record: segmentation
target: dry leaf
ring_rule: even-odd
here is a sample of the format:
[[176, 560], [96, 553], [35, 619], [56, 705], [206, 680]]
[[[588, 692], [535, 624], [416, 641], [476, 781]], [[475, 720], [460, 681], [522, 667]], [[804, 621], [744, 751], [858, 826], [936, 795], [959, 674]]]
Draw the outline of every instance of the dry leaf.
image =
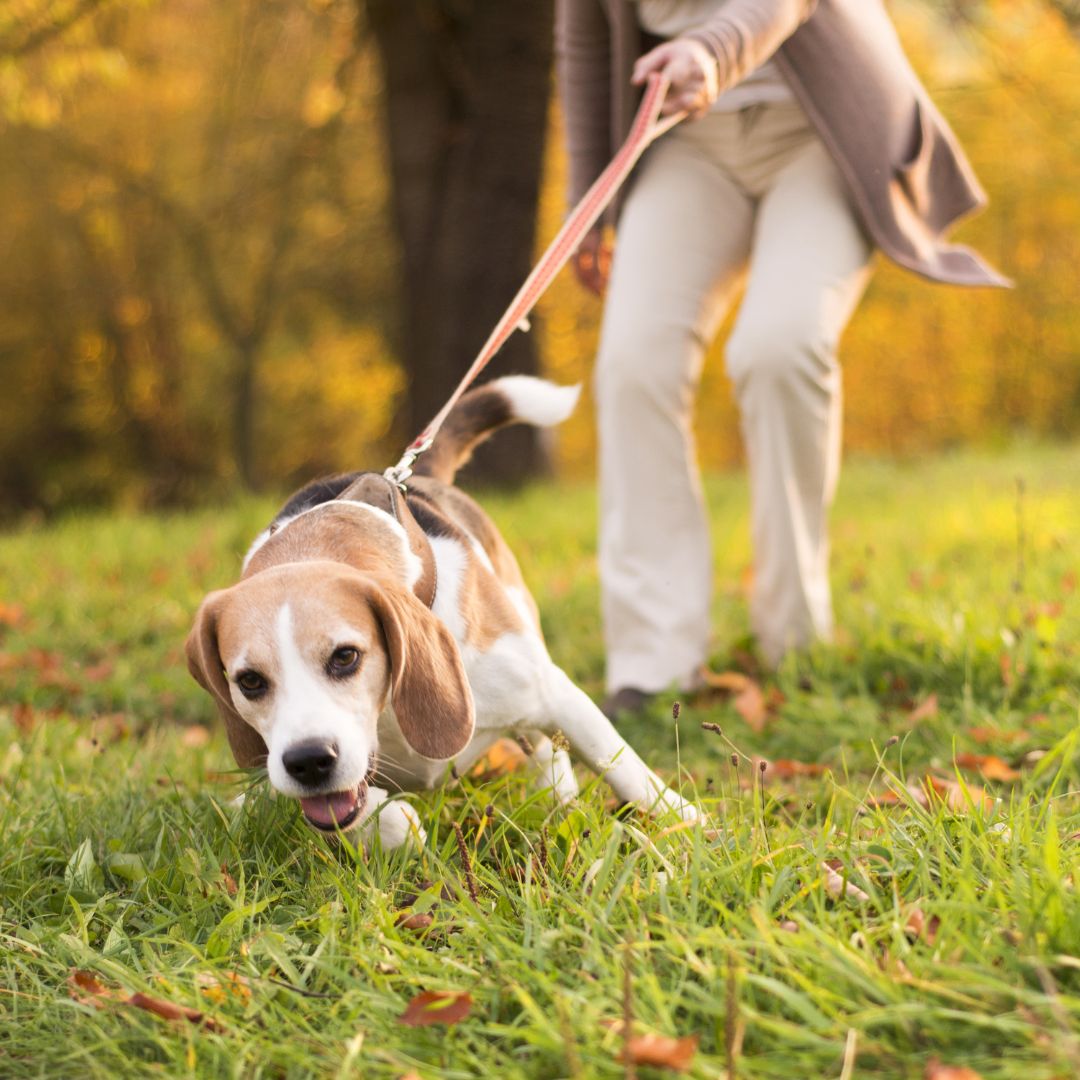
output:
[[706, 685], [712, 688], [734, 693], [742, 691], [752, 680], [744, 674], [732, 671], [717, 673], [706, 667], [701, 667], [701, 675]]
[[988, 810], [992, 809], [997, 800], [987, 794], [984, 789], [976, 785], [964, 785], [953, 779], [944, 779], [928, 775], [924, 778], [923, 786], [928, 795], [932, 794], [945, 803], [948, 809], [959, 812], [967, 811], [973, 806]]
[[17, 604], [11, 604], [0, 602], [0, 626], [13, 628], [20, 624], [24, 618], [25, 612], [23, 608]]
[[916, 939], [922, 939], [928, 945], [932, 947], [936, 942], [941, 920], [937, 915], [931, 915], [928, 919], [920, 907], [915, 906], [910, 912], [904, 929]]
[[223, 886], [230, 897], [236, 897], [238, 890], [238, 886], [236, 881], [227, 868], [227, 864], [223, 862], [220, 866]]
[[511, 773], [524, 766], [527, 761], [527, 756], [521, 746], [514, 739], [500, 739], [490, 747], [486, 754], [474, 765], [470, 772], [471, 778], [488, 780]]
[[183, 746], [187, 748], [200, 748], [205, 746], [210, 742], [211, 734], [208, 728], [203, 725], [197, 724], [185, 727], [180, 741]]
[[408, 1026], [418, 1027], [438, 1024], [445, 1025], [452, 1025], [457, 1023], [469, 1014], [473, 1002], [468, 992], [440, 991], [424, 991], [413, 998], [399, 1018], [399, 1022]]
[[927, 1063], [924, 1075], [924, 1080], [982, 1080], [981, 1075], [968, 1067], [947, 1065], [942, 1063], [936, 1057], [930, 1059]]
[[913, 725], [937, 716], [939, 712], [939, 707], [938, 698], [936, 693], [932, 693], [908, 713], [907, 719], [909, 723]]
[[217, 1021], [197, 1010], [137, 992], [127, 997], [121, 990], [104, 986], [93, 973], [83, 970], [75, 970], [69, 976], [68, 983], [71, 996], [83, 1004], [90, 1004], [98, 1008], [104, 1008], [111, 1004], [126, 1004], [152, 1013], [170, 1021], [185, 1020], [212, 1031], [221, 1031], [222, 1027]]
[[845, 882], [843, 876], [832, 866], [828, 862], [820, 864], [825, 875], [825, 886], [827, 894], [832, 898], [837, 899], [844, 895], [861, 902], [870, 901], [870, 895], [850, 881]]
[[395, 920], [395, 924], [403, 929], [417, 931], [426, 929], [432, 925], [434, 921], [433, 916], [427, 913], [417, 913], [413, 914], [403, 913]]
[[781, 759], [767, 763], [767, 776], [771, 778], [786, 779], [794, 777], [817, 777], [825, 774], [828, 767], [820, 763], [808, 763], [785, 759]]
[[668, 1069], [679, 1072], [686, 1071], [690, 1066], [695, 1055], [699, 1039], [697, 1035], [675, 1038], [647, 1033], [642, 1035], [629, 1037], [620, 1056], [621, 1061], [635, 1064]]
[[966, 729], [966, 734], [974, 741], [983, 745], [1011, 744], [1025, 741], [1030, 738], [1030, 733], [1023, 730], [1003, 730], [982, 726]]
[[957, 765], [962, 768], [977, 769], [984, 778], [991, 780], [1013, 781], [1019, 778], [1022, 774], [996, 755], [983, 755], [971, 753], [957, 753], [955, 760]]

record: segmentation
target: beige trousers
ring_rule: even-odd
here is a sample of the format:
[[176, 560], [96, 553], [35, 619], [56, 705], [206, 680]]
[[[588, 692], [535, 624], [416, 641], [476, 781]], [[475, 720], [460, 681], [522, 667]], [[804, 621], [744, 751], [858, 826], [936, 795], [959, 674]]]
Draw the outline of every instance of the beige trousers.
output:
[[837, 342], [867, 283], [872, 248], [849, 206], [841, 178], [798, 103], [774, 103], [683, 123], [649, 150], [621, 214], [595, 377], [600, 448], [600, 568], [610, 691], [630, 685], [653, 693], [672, 684], [691, 689], [707, 655], [710, 629], [711, 557], [691, 420], [704, 354], [746, 274], [746, 292], [725, 352], [738, 403], [750, 470], [755, 569], [750, 621], [766, 659], [775, 664], [788, 649], [831, 634], [827, 517], [840, 463], [841, 378], [836, 356]]

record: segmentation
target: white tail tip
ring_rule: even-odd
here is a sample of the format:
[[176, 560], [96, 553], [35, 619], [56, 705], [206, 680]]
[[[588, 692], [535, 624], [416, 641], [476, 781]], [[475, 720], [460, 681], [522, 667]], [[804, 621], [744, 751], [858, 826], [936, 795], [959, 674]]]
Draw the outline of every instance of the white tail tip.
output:
[[547, 380], [527, 375], [514, 375], [503, 377], [495, 381], [495, 386], [509, 399], [515, 418], [537, 426], [546, 427], [560, 423], [571, 415], [579, 399], [581, 388], [580, 384], [569, 386], [558, 385]]

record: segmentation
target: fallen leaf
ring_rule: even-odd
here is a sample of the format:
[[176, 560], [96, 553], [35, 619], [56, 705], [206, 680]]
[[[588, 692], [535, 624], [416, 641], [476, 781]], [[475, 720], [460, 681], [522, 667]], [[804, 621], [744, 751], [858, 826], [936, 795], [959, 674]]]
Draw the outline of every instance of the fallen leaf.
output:
[[500, 739], [490, 747], [486, 754], [470, 769], [470, 778], [488, 780], [511, 773], [524, 766], [527, 761], [527, 756], [521, 746], [514, 739]]
[[620, 1057], [621, 1061], [635, 1064], [668, 1069], [679, 1072], [684, 1072], [689, 1068], [695, 1055], [699, 1039], [697, 1035], [675, 1038], [649, 1033], [628, 1038]]
[[942, 1063], [936, 1057], [930, 1059], [927, 1063], [924, 1075], [924, 1080], [982, 1080], [981, 1075], [968, 1067], [947, 1065]]
[[973, 805], [989, 811], [997, 801], [978, 786], [962, 784], [953, 779], [945, 779], [928, 775], [924, 778], [923, 786], [928, 795], [934, 795], [944, 803], [948, 809], [959, 812], [968, 811]]
[[780, 759], [767, 763], [767, 776], [771, 778], [786, 779], [794, 777], [817, 777], [825, 774], [828, 769], [826, 765], [819, 763], [809, 763], [785, 759]]
[[68, 977], [69, 990], [73, 998], [81, 1003], [103, 1008], [113, 1004], [129, 1005], [153, 1013], [169, 1021], [184, 1020], [212, 1031], [222, 1031], [220, 1023], [197, 1010], [138, 992], [127, 997], [121, 989], [107, 987], [101, 983], [93, 973], [85, 970], [75, 970]]
[[1031, 737], [1029, 732], [1022, 730], [1003, 730], [982, 726], [966, 729], [966, 734], [974, 741], [982, 745], [990, 745], [1011, 744], [1025, 741]]
[[1009, 781], [1018, 779], [1022, 774], [996, 755], [983, 755], [971, 753], [958, 753], [955, 758], [956, 764], [962, 768], [969, 768], [978, 770], [985, 779]]
[[936, 693], [932, 693], [909, 712], [907, 718], [908, 722], [913, 725], [928, 719], [932, 719], [938, 715], [939, 709], [938, 697]]
[[19, 604], [11, 604], [0, 602], [0, 626], [5, 627], [13, 628], [19, 625], [22, 621], [25, 615], [24, 609]]
[[748, 676], [739, 672], [730, 671], [717, 673], [706, 667], [701, 667], [701, 675], [706, 685], [712, 688], [734, 693], [741, 691], [752, 681]]
[[470, 994], [466, 992], [444, 991], [424, 991], [413, 998], [399, 1017], [399, 1022], [408, 1026], [419, 1027], [440, 1024], [449, 1026], [457, 1023], [466, 1017], [470, 1012], [472, 1001]]
[[403, 929], [417, 931], [426, 929], [432, 925], [434, 921], [434, 917], [427, 913], [417, 913], [413, 914], [403, 913], [395, 920], [395, 924]]
[[187, 726], [184, 730], [180, 740], [182, 745], [187, 748], [200, 748], [205, 746], [210, 742], [211, 734], [209, 729], [203, 725], [196, 724]]
[[932, 947], [936, 942], [937, 936], [941, 921], [937, 915], [931, 915], [928, 919], [922, 909], [916, 906], [912, 908], [905, 924], [905, 930], [915, 938], [923, 940], [926, 944]]
[[870, 901], [870, 895], [850, 881], [845, 882], [843, 876], [832, 866], [827, 862], [820, 864], [825, 875], [825, 886], [827, 894], [832, 898], [836, 899], [845, 896], [861, 902]]
[[229, 871], [226, 863], [222, 862], [220, 868], [222, 879], [222, 884], [225, 890], [230, 897], [236, 897], [238, 890], [238, 886], [236, 881]]
[[212, 1031], [222, 1031], [221, 1025], [214, 1019], [197, 1010], [138, 992], [127, 999], [126, 1003], [152, 1013], [170, 1021], [184, 1020]]

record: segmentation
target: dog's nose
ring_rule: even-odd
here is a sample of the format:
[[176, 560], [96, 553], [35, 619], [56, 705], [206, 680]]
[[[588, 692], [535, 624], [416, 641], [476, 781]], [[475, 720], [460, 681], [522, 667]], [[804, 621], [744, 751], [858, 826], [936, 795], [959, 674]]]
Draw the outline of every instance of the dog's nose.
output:
[[282, 754], [282, 761], [286, 772], [299, 783], [314, 786], [325, 783], [334, 769], [338, 758], [338, 749], [335, 742], [317, 739], [313, 739], [296, 744]]

